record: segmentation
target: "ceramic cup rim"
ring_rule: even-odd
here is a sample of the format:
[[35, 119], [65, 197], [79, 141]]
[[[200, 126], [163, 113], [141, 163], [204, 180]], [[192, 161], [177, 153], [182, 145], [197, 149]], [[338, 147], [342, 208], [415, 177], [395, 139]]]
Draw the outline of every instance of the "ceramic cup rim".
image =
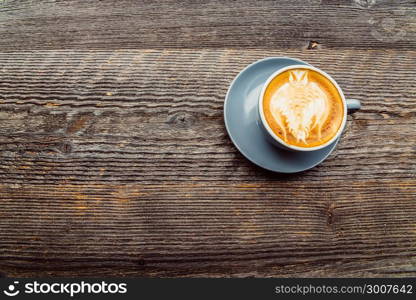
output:
[[[345, 97], [342, 90], [334, 79], [330, 75], [323, 71], [315, 67], [310, 65], [296, 64], [284, 67], [276, 71], [271, 75], [268, 78], [262, 88], [258, 101], [259, 112], [261, 120], [263, 126], [266, 130], [269, 135], [278, 143], [286, 148], [297, 151], [302, 151], [306, 152], [319, 150], [326, 147], [335, 141], [340, 136], [344, 129], [346, 124], [347, 114], [347, 105]], [[286, 71], [293, 69], [307, 69], [315, 71], [319, 73], [328, 79], [336, 88], [341, 97], [344, 109], [343, 118], [342, 122], [336, 134], [329, 140], [323, 144], [313, 147], [301, 147], [288, 144], [275, 134], [268, 123], [264, 115], [263, 104], [264, 93], [272, 80], [277, 76]]]

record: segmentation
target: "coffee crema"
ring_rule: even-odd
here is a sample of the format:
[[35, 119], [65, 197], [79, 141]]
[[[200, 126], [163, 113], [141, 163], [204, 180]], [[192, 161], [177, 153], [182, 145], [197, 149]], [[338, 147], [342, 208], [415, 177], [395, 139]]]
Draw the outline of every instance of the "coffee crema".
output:
[[308, 69], [298, 68], [285, 71], [273, 78], [266, 88], [263, 98], [263, 113], [268, 124], [274, 133], [287, 144], [290, 145], [307, 148], [319, 146], [331, 140], [338, 132], [342, 124], [344, 116], [344, 106], [342, 98], [338, 90], [330, 80], [318, 72]]

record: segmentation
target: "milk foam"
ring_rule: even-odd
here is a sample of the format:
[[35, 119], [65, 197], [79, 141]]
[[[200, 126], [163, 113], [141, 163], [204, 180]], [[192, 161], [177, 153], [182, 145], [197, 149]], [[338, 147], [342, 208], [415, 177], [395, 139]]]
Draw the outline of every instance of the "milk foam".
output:
[[299, 142], [307, 143], [307, 138], [315, 129], [319, 140], [321, 137], [322, 128], [328, 118], [331, 108], [329, 97], [323, 88], [316, 82], [310, 80], [308, 74], [308, 70], [295, 70], [290, 72], [289, 81], [285, 83], [277, 89], [271, 97], [270, 106], [270, 110], [276, 122], [282, 130], [285, 141], [289, 132]]

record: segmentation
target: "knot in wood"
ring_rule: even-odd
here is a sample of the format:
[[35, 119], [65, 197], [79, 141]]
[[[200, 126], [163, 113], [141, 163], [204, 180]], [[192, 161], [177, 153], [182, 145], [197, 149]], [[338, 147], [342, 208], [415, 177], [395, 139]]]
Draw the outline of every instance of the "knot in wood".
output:
[[307, 47], [308, 50], [313, 50], [318, 49], [318, 48], [320, 44], [318, 41], [309, 41], [309, 43]]
[[335, 214], [335, 207], [334, 203], [330, 203], [327, 207], [326, 210], [327, 222], [327, 226], [329, 227], [333, 227], [335, 219], [334, 212]]
[[196, 121], [195, 117], [191, 114], [184, 112], [179, 112], [181, 113], [177, 113], [168, 117], [167, 124], [173, 125], [179, 128], [188, 128], [192, 126], [195, 122]]
[[370, 8], [374, 6], [377, 2], [376, 0], [354, 0], [355, 5], [362, 8]]
[[59, 150], [63, 153], [70, 153], [72, 150], [72, 145], [69, 143], [63, 143], [59, 146]]

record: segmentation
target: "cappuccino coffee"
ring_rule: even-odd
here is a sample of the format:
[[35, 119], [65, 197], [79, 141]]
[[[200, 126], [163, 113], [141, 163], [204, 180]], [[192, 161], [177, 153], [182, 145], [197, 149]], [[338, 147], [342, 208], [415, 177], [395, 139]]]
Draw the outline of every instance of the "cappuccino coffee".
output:
[[337, 88], [327, 77], [316, 71], [300, 67], [295, 69], [288, 70], [278, 75], [270, 81], [264, 92], [263, 103], [263, 110], [264, 116], [271, 130], [282, 140], [289, 145], [307, 148], [319, 146], [324, 144], [332, 139], [338, 133], [343, 122], [344, 114], [344, 106], [342, 97]]

